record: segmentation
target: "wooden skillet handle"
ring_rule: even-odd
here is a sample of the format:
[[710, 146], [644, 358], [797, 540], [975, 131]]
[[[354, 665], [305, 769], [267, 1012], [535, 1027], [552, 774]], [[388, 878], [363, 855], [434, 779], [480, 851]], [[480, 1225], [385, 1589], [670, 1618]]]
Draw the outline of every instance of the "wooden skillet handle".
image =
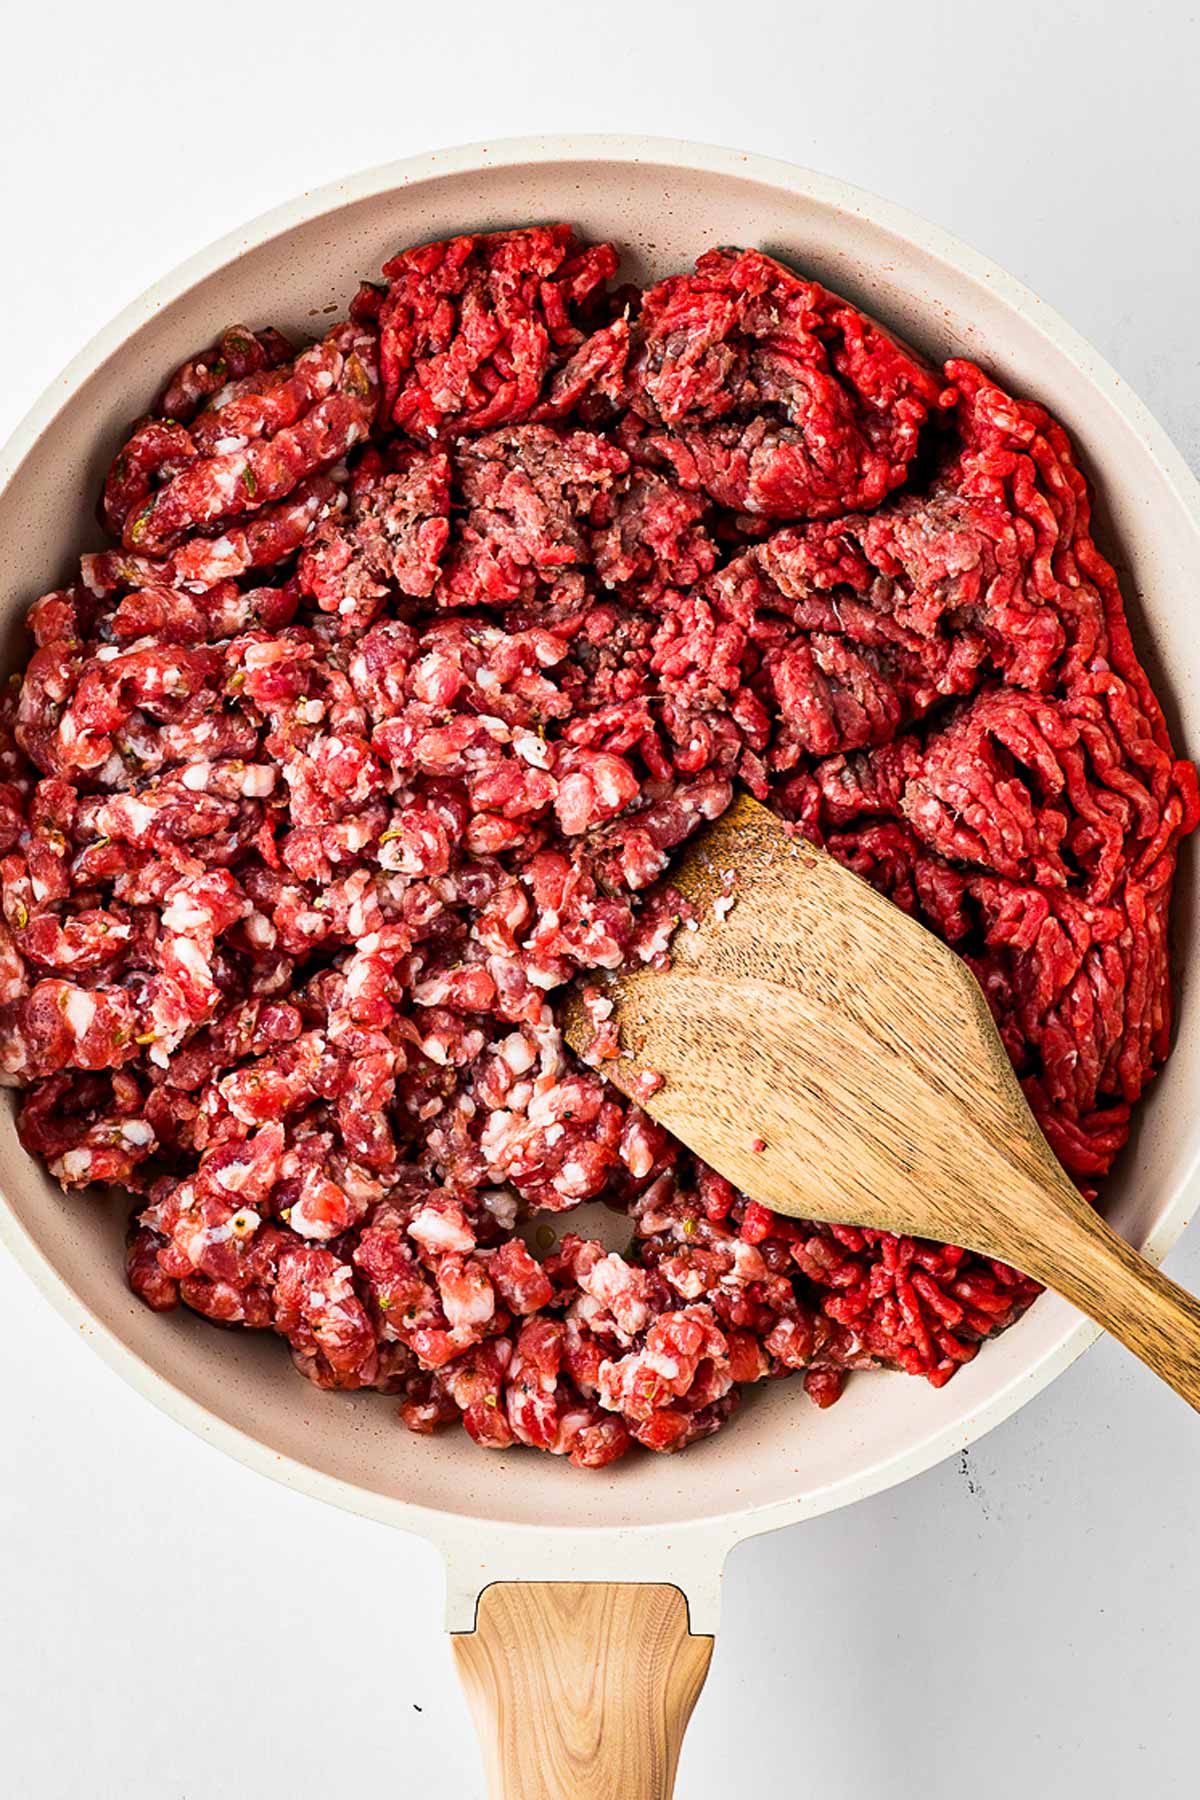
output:
[[645, 1584], [507, 1582], [488, 1587], [480, 1598], [475, 1631], [452, 1635], [451, 1642], [483, 1750], [490, 1800], [670, 1800], [684, 1731], [708, 1670], [714, 1639], [689, 1634], [686, 1598], [676, 1587]]

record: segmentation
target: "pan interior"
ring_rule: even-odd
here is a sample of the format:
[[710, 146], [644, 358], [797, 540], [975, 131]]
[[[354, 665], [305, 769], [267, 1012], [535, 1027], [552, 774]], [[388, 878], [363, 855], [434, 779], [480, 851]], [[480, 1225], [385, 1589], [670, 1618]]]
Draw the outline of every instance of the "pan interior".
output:
[[[438, 158], [349, 181], [298, 206], [264, 238], [255, 226], [196, 278], [139, 302], [141, 316], [77, 386], [58, 384], [64, 402], [0, 494], [0, 539], [7, 553], [0, 602], [0, 656], [10, 669], [24, 652], [20, 621], [28, 602], [66, 576], [72, 555], [96, 545], [92, 506], [123, 426], [146, 407], [164, 372], [231, 321], [316, 334], [325, 306], [344, 302], [401, 245], [474, 228], [565, 218], [626, 248], [625, 273], [641, 281], [688, 265], [701, 250], [727, 242], [760, 245], [857, 301], [930, 356], [967, 355], [1051, 408], [1070, 428], [1098, 492], [1101, 542], [1120, 566], [1137, 639], [1181, 746], [1200, 749], [1200, 637], [1193, 620], [1200, 575], [1200, 529], [1172, 459], [1131, 420], [1110, 374], [1093, 375], [1077, 342], [1063, 344], [1035, 301], [915, 223], [832, 183], [728, 154], [648, 144], [640, 154], [601, 142], [573, 153], [538, 145]], [[236, 1451], [251, 1439], [269, 1454], [349, 1485], [351, 1502], [406, 1524], [412, 1505], [511, 1525], [617, 1527], [681, 1524], [773, 1507], [795, 1516], [842, 1502], [917, 1469], [969, 1439], [1034, 1391], [1086, 1339], [1067, 1305], [1049, 1296], [940, 1392], [898, 1375], [857, 1376], [836, 1408], [819, 1414], [794, 1381], [752, 1392], [731, 1428], [679, 1458], [631, 1457], [600, 1474], [581, 1474], [544, 1455], [479, 1452], [460, 1431], [413, 1439], [395, 1420], [395, 1403], [378, 1395], [324, 1395], [295, 1373], [279, 1340], [146, 1311], [125, 1289], [122, 1268], [123, 1208], [61, 1193], [20, 1150], [11, 1126], [0, 1135], [0, 1185], [14, 1216], [6, 1231], [70, 1314], [106, 1343], [124, 1368], [196, 1425]], [[1179, 957], [1177, 1048], [1141, 1109], [1136, 1134], [1105, 1194], [1109, 1218], [1135, 1242], [1162, 1252], [1185, 1224], [1185, 1182], [1200, 1153], [1200, 996]], [[1182, 858], [1175, 916], [1176, 942], [1190, 941], [1197, 917], [1196, 855]]]

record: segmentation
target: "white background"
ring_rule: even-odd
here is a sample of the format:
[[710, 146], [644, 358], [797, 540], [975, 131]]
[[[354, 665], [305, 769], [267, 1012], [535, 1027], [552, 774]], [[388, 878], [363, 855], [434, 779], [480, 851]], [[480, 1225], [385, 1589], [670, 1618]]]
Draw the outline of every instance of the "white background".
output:
[[[773, 153], [849, 178], [947, 225], [1026, 280], [1100, 346], [1200, 468], [1199, 25], [1192, 5], [1134, 4], [765, 4], [444, 4], [142, 5], [110, 0], [92, 7], [25, 5], [7, 15], [0, 54], [0, 438], [95, 328], [176, 261], [265, 207], [358, 167], [450, 143], [549, 130], [663, 132]], [[682, 1800], [738, 1794], [1068, 1800], [1195, 1795], [1200, 1657], [1200, 1424], [1119, 1351], [1103, 1345], [963, 1459], [852, 1510], [743, 1547], [729, 1564], [723, 1632], [680, 1768]], [[390, 1794], [480, 1800], [483, 1783], [440, 1624], [440, 1573], [427, 1547], [269, 1485], [192, 1439], [137, 1398], [68, 1333], [12, 1265], [0, 1262], [0, 1789], [19, 1800], [235, 1800]], [[1170, 1259], [1173, 1273], [1200, 1289], [1200, 1234]]]

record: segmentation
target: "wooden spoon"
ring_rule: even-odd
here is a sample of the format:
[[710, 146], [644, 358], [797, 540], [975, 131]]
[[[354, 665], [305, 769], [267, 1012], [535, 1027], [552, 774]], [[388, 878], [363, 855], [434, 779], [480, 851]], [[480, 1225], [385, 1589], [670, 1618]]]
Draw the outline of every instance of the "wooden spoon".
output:
[[[1077, 1192], [1034, 1121], [974, 976], [950, 949], [825, 853], [793, 834], [755, 800], [741, 794], [725, 814], [690, 842], [671, 878], [694, 909], [699, 928], [675, 932], [671, 968], [588, 978], [615, 1006], [623, 1054], [597, 1064], [606, 1077], [738, 1188], [781, 1214], [856, 1224], [957, 1244], [1002, 1260], [1063, 1295], [1139, 1357], [1200, 1411], [1200, 1304], [1125, 1244]], [[569, 998], [567, 1038], [586, 1057], [596, 1033], [585, 999], [578, 991]], [[664, 1085], [647, 1095], [646, 1071], [662, 1075]]]

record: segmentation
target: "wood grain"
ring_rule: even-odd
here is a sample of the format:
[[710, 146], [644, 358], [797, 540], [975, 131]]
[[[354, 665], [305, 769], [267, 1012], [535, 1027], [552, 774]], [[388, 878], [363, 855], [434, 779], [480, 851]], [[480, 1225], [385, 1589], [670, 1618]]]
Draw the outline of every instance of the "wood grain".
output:
[[689, 1634], [686, 1601], [677, 1588], [661, 1585], [585, 1583], [501, 1583], [486, 1589], [480, 1599], [475, 1631], [452, 1636], [453, 1649], [483, 1749], [490, 1800], [670, 1800], [684, 1730], [708, 1671], [714, 1639]]
[[[1060, 1167], [1028, 1108], [977, 982], [958, 956], [839, 863], [789, 831], [767, 810], [742, 794], [723, 817], [692, 840], [671, 878], [694, 910], [698, 928], [675, 932], [670, 971], [641, 970], [590, 980], [614, 1000], [624, 1053], [599, 1065], [607, 1078], [636, 1100], [642, 1071], [661, 1073], [665, 1084], [643, 1104], [648, 1112], [743, 1191], [778, 1211], [806, 1218], [862, 1224], [953, 1243], [1005, 1260], [1073, 1301], [1200, 1410], [1200, 1304], [1138, 1256], [1083, 1200]], [[567, 1039], [585, 1056], [594, 1034], [579, 993], [568, 1004]], [[728, 890], [735, 905], [721, 918], [713, 902]]]

